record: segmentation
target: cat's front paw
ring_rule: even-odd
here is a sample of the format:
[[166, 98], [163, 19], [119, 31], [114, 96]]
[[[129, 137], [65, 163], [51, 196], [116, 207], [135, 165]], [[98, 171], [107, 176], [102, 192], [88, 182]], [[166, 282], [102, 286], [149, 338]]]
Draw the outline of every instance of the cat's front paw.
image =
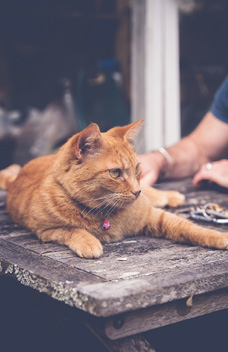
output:
[[223, 249], [228, 250], [228, 234], [226, 233], [219, 233], [219, 234], [213, 237], [213, 236], [208, 238], [209, 247], [215, 248], [218, 249]]
[[167, 199], [167, 205], [171, 207], [175, 207], [183, 205], [185, 200], [185, 196], [182, 194], [176, 191], [166, 191]]
[[78, 256], [90, 259], [93, 258], [98, 258], [102, 255], [103, 251], [103, 248], [101, 243], [96, 237], [92, 236], [89, 237], [91, 238], [86, 237], [86, 238], [77, 239], [77, 241], [73, 243], [69, 246]]

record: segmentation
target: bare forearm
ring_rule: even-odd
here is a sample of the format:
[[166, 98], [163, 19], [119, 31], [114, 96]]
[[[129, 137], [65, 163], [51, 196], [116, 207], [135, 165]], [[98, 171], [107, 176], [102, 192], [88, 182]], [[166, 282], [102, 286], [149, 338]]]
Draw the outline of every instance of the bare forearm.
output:
[[209, 112], [193, 132], [188, 136], [179, 141], [178, 143], [166, 149], [170, 155], [172, 160], [172, 167], [170, 171], [169, 176], [174, 178], [190, 176], [194, 174], [200, 169], [201, 165], [209, 161], [216, 160], [220, 157], [223, 151], [227, 149], [228, 143], [228, 126], [226, 123], [222, 122], [216, 118]]
[[171, 157], [172, 161], [172, 167], [169, 174], [169, 178], [178, 178], [190, 176], [194, 175], [199, 169], [202, 164], [208, 161], [207, 156], [203, 152], [197, 142], [192, 136], [187, 136], [189, 137], [184, 138], [179, 142], [170, 148], [166, 148]]
[[142, 181], [144, 184], [151, 185], [156, 182], [159, 177], [166, 176], [170, 178], [180, 178], [194, 175], [199, 170], [201, 165], [210, 161], [217, 160], [228, 147], [228, 124], [225, 123], [219, 120], [209, 112], [193, 132], [188, 136], [184, 138], [174, 145], [165, 149], [171, 157], [167, 157], [166, 152], [164, 154], [164, 150], [156, 151], [141, 155], [140, 158], [142, 166]]

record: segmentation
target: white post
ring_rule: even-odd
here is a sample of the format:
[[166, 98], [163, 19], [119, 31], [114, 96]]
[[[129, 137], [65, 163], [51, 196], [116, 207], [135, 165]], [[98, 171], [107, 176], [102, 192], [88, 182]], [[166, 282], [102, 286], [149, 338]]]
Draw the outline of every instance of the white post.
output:
[[165, 53], [163, 51], [164, 31], [163, 4], [164, 0], [146, 0], [145, 33], [145, 70], [144, 72], [145, 78], [145, 145], [146, 151], [160, 147], [163, 143], [164, 113], [164, 92], [163, 88], [164, 72], [164, 57]]
[[[131, 113], [132, 111], [131, 117], [132, 121], [136, 121], [141, 119], [145, 117], [145, 79], [144, 75], [145, 69], [145, 4], [145, 0], [132, 0], [132, 32], [131, 55]], [[135, 144], [137, 152], [142, 153], [145, 151], [145, 142], [144, 129], [142, 129], [140, 134], [137, 139]]]
[[[132, 117], [133, 121], [142, 117], [137, 115], [140, 110], [144, 113], [146, 119], [144, 127], [144, 145], [145, 151], [147, 151], [172, 144], [180, 138], [180, 106], [179, 83], [179, 34], [178, 5], [176, 0], [133, 0], [133, 19], [132, 23], [133, 27], [132, 60]], [[139, 29], [139, 24], [141, 24], [141, 32]], [[144, 48], [143, 52], [138, 49]], [[139, 30], [136, 31], [136, 25]], [[143, 98], [140, 92], [143, 92]], [[141, 5], [141, 13], [139, 10]]]
[[164, 114], [164, 136], [163, 145], [168, 146], [176, 142], [180, 137], [180, 127], [181, 123], [180, 118], [180, 80], [179, 57], [179, 24], [178, 7], [177, 0], [164, 0], [164, 15], [165, 19], [164, 34], [164, 75], [163, 86], [165, 99], [164, 106], [165, 109]]

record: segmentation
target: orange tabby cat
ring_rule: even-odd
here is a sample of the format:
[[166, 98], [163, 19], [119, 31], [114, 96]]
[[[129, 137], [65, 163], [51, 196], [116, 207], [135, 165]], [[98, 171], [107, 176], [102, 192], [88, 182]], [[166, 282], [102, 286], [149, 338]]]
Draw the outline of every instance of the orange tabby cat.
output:
[[15, 222], [28, 228], [44, 241], [54, 241], [69, 246], [78, 256], [87, 258], [98, 257], [103, 253], [101, 242], [119, 240], [128, 235], [144, 234], [156, 237], [162, 237], [203, 246], [224, 249], [228, 248], [228, 234], [223, 234], [216, 231], [202, 228], [185, 219], [153, 206], [176, 206], [182, 204], [184, 200], [184, 196], [177, 192], [156, 190], [150, 187], [140, 187], [140, 168], [137, 156], [130, 142], [135, 138], [142, 121], [139, 121], [123, 127], [116, 127], [105, 133], [101, 133], [98, 126], [92, 123], [86, 129], [70, 138], [55, 155], [51, 155], [40, 157], [31, 161], [20, 170], [16, 164], [0, 172], [0, 187], [8, 189], [7, 204], [7, 209]]

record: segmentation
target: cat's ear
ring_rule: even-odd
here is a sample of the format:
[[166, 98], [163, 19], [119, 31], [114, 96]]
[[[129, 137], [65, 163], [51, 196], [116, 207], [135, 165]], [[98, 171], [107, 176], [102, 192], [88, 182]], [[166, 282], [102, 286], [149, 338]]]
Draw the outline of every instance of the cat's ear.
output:
[[97, 124], [93, 123], [91, 123], [91, 124], [77, 135], [77, 137], [75, 147], [76, 157], [81, 160], [82, 160], [87, 156], [96, 154], [100, 152], [102, 148], [103, 143], [101, 135], [100, 130]]
[[129, 142], [133, 142], [138, 135], [145, 120], [146, 119], [141, 119], [141, 120], [134, 122], [129, 125], [125, 126], [126, 128], [127, 126], [126, 132], [124, 136]]
[[109, 134], [111, 134], [113, 136], [119, 137], [125, 139], [129, 142], [133, 142], [139, 133], [140, 130], [145, 119], [140, 119], [142, 120], [137, 121], [125, 126], [121, 127], [115, 127], [110, 130], [109, 129]]

